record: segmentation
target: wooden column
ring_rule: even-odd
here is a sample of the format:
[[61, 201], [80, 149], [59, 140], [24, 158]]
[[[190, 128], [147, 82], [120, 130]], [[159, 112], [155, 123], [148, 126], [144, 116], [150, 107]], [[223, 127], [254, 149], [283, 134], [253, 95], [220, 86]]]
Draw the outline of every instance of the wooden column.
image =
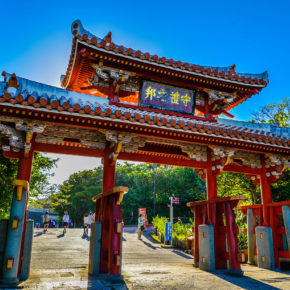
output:
[[[207, 150], [207, 163], [206, 176], [207, 196], [207, 200], [210, 200], [218, 198], [217, 197], [217, 182], [216, 175], [213, 174], [212, 165], [212, 160], [211, 153], [212, 151], [209, 147]], [[214, 218], [213, 214], [215, 211], [215, 205], [213, 204], [209, 204], [208, 209], [208, 222], [209, 224], [213, 224], [213, 218]]]
[[[121, 205], [117, 205], [117, 195], [110, 195], [102, 198], [100, 204], [98, 201], [96, 210], [99, 210], [100, 214], [96, 214], [102, 222], [102, 238], [101, 255], [100, 272], [103, 274], [120, 274], [121, 258], [121, 233], [119, 229], [121, 222]], [[115, 174], [115, 163], [112, 158], [112, 154], [114, 150], [114, 146], [110, 147], [110, 143], [107, 143], [104, 154], [103, 173], [103, 193], [114, 188]]]
[[263, 210], [263, 226], [269, 226], [270, 224], [270, 216], [269, 209], [266, 205], [272, 202], [271, 185], [267, 178], [266, 173], [265, 160], [265, 156], [263, 155], [261, 155], [261, 166], [262, 164], [260, 180], [261, 194]]
[[235, 271], [240, 271], [241, 269], [240, 264], [238, 260], [238, 254], [239, 252], [237, 238], [237, 233], [235, 233], [235, 229], [238, 229], [235, 223], [235, 215], [230, 202], [226, 202], [225, 205], [226, 228], [227, 236], [227, 243], [229, 258], [229, 264], [230, 270]]
[[31, 149], [27, 157], [22, 156], [19, 161], [17, 179], [14, 183], [15, 190], [14, 191], [10, 214], [9, 225], [5, 251], [4, 258], [3, 277], [2, 284], [18, 284], [21, 269], [24, 238], [26, 222], [26, 213], [27, 203], [29, 191], [29, 185], [31, 174], [32, 165], [33, 159], [33, 150]]

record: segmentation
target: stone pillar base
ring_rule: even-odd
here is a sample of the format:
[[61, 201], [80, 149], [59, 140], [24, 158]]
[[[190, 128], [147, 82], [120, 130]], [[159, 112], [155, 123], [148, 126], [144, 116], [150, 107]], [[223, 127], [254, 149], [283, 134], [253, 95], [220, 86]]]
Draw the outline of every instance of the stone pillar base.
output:
[[285, 229], [286, 234], [286, 238], [289, 254], [290, 252], [290, 210], [289, 206], [285, 205], [283, 206], [282, 207], [283, 218]]
[[242, 270], [238, 269], [231, 269], [227, 271], [226, 270], [226, 274], [231, 275], [229, 276], [242, 277], [244, 273]]
[[100, 271], [100, 256], [101, 250], [102, 230], [102, 223], [100, 222], [91, 223], [90, 247], [89, 254], [89, 262], [88, 273], [93, 276], [99, 275]]
[[24, 281], [28, 279], [29, 278], [31, 259], [32, 245], [34, 229], [34, 221], [32, 220], [26, 220], [25, 235], [24, 239], [23, 254], [22, 263], [21, 268], [20, 281]]
[[117, 274], [98, 274], [94, 276], [96, 278], [100, 280], [105, 280], [111, 282], [119, 282], [123, 281], [123, 275]]
[[211, 225], [199, 225], [199, 269], [211, 272], [215, 272], [215, 260], [214, 239], [214, 227]]
[[275, 265], [274, 250], [273, 243], [272, 228], [270, 227], [266, 227], [262, 226], [260, 227], [256, 227], [256, 232], [257, 254], [257, 259], [258, 267], [266, 269], [274, 270], [275, 269]]

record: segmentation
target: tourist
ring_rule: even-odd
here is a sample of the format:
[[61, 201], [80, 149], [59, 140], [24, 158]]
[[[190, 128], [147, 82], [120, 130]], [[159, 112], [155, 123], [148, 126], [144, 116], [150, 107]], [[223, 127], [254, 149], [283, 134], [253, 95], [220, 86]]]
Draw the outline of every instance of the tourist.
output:
[[88, 216], [87, 227], [89, 230], [91, 227], [91, 223], [94, 222], [93, 218], [93, 214], [91, 210]]
[[49, 215], [47, 211], [44, 215], [44, 227], [43, 232], [45, 233], [47, 231], [49, 224], [50, 220], [49, 219]]
[[133, 211], [131, 211], [130, 217], [131, 215], [130, 221], [131, 219], [131, 224], [133, 224], [134, 216]]
[[144, 230], [145, 229], [144, 224], [145, 220], [141, 214], [140, 213], [138, 220], [138, 239], [141, 239], [142, 233]]
[[84, 218], [84, 234], [88, 235], [88, 215], [89, 214], [85, 213]]
[[62, 221], [63, 219], [63, 225], [64, 229], [63, 230], [63, 234], [67, 233], [66, 232], [66, 229], [69, 225], [69, 221], [70, 219], [67, 211], [65, 211], [64, 214]]

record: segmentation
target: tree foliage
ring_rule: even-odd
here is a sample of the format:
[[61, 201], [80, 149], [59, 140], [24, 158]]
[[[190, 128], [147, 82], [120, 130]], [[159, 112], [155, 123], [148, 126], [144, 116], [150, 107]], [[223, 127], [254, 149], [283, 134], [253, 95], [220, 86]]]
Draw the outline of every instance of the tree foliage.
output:
[[[271, 103], [263, 107], [257, 112], [253, 113], [254, 121], [259, 121], [257, 122], [272, 124], [276, 124], [280, 127], [290, 127], [290, 98], [283, 98], [281, 102], [276, 103]], [[273, 201], [281, 201], [290, 200], [290, 169], [287, 169], [284, 174], [285, 176], [278, 181], [278, 183], [272, 185], [272, 191]]]
[[[169, 216], [169, 210], [168, 206], [170, 196], [176, 196], [180, 197], [180, 204], [174, 207], [174, 216], [192, 216], [191, 212], [186, 206], [186, 202], [205, 198], [205, 182], [191, 169], [166, 166], [161, 165], [155, 168], [156, 176], [156, 214], [163, 216]], [[84, 213], [95, 209], [95, 205], [92, 201], [93, 196], [102, 192], [102, 167], [100, 166], [94, 170], [84, 171], [71, 175], [70, 178], [61, 185], [58, 192], [50, 196], [50, 204], [61, 216], [65, 210], [68, 210], [71, 217], [76, 225], [81, 225], [83, 220]], [[124, 197], [122, 204], [122, 213], [125, 223], [129, 222], [132, 210], [134, 215], [134, 221], [136, 224], [138, 212], [138, 208], [146, 208], [148, 218], [151, 222], [153, 215], [154, 191], [154, 172], [151, 165], [145, 164], [133, 164], [125, 162], [124, 164], [117, 164], [116, 169], [115, 186], [127, 186], [130, 190]]]
[[[34, 156], [32, 171], [31, 175], [29, 204], [33, 206], [38, 206], [38, 197], [44, 193], [49, 190], [50, 186], [49, 182], [50, 170], [55, 166], [57, 161], [56, 159], [52, 159], [44, 155], [39, 153], [35, 153]], [[0, 195], [0, 218], [7, 217], [10, 209], [12, 199], [13, 191], [13, 181], [16, 179], [18, 167], [18, 160], [8, 159], [3, 157], [2, 152], [0, 152], [0, 186], [1, 190]]]
[[252, 114], [254, 118], [253, 122], [267, 123], [272, 124], [276, 124], [280, 127], [289, 127], [290, 125], [290, 98], [283, 98], [281, 102], [276, 103], [271, 103], [267, 105], [262, 107], [259, 111], [255, 112]]
[[61, 217], [66, 209], [69, 213], [70, 217], [74, 222], [75, 224], [82, 225], [83, 215], [91, 210], [94, 211], [95, 205], [96, 204], [92, 201], [92, 197], [102, 192], [102, 179], [103, 171], [101, 166], [93, 170], [87, 170], [80, 172], [72, 174], [59, 188], [57, 192], [52, 194], [49, 198], [49, 203], [50, 207], [54, 209]]
[[260, 195], [258, 186], [254, 184], [251, 180], [247, 179], [244, 174], [226, 172], [217, 177], [217, 182], [218, 196], [221, 197], [231, 196], [244, 195], [247, 199], [245, 203], [248, 204], [256, 204], [260, 202]]

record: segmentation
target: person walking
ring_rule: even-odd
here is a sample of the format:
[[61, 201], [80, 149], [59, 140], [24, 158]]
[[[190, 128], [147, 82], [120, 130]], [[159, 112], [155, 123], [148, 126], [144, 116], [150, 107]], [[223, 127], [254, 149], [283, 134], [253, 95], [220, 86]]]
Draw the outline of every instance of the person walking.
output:
[[145, 220], [141, 214], [140, 213], [138, 220], [138, 238], [140, 241], [143, 232], [145, 228], [144, 224]]
[[63, 225], [64, 229], [63, 230], [63, 234], [67, 233], [66, 232], [66, 229], [69, 225], [69, 221], [70, 219], [67, 211], [65, 211], [64, 214], [62, 221], [63, 219]]
[[44, 233], [47, 232], [47, 228], [48, 230], [50, 220], [49, 219], [49, 215], [47, 211], [44, 215], [44, 227], [43, 231]]
[[88, 213], [85, 213], [84, 218], [84, 234], [88, 235]]
[[91, 223], [92, 223], [94, 218], [93, 215], [92, 211], [91, 210], [88, 216], [88, 219], [87, 226], [89, 230], [91, 227]]
[[130, 217], [131, 224], [133, 224], [134, 216], [133, 210], [132, 212], [131, 210]]

